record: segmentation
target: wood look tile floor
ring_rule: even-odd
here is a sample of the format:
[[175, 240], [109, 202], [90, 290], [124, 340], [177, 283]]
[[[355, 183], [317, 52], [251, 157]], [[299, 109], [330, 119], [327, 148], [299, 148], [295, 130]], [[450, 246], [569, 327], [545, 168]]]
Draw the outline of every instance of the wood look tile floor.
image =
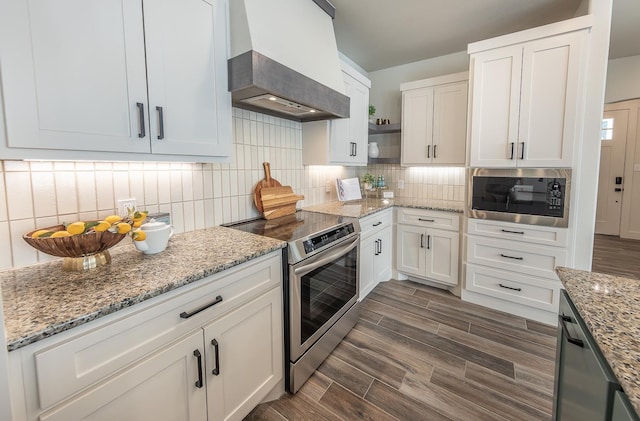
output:
[[596, 234], [594, 238], [594, 245], [592, 267], [592, 271], [622, 276], [634, 279], [640, 279], [640, 240], [622, 239], [616, 236], [612, 236]]
[[286, 395], [278, 400], [259, 405], [244, 420], [519, 420], [551, 420], [556, 333], [556, 328], [465, 302], [447, 292], [412, 282], [391, 280], [377, 286], [362, 303], [359, 322], [296, 395]]

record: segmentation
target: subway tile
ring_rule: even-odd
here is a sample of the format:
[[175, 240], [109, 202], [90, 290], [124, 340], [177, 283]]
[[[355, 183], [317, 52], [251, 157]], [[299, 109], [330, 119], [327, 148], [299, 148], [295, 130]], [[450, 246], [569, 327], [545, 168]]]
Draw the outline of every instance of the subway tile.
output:
[[29, 162], [25, 161], [19, 161], [7, 160], [9, 161], [4, 161], [4, 171], [7, 172], [26, 172], [30, 171], [30, 167]]
[[98, 210], [103, 211], [108, 210], [110, 212], [115, 209], [113, 183], [113, 175], [111, 171], [95, 171], [95, 178]]
[[159, 170], [157, 173], [158, 197], [158, 204], [167, 204], [171, 203], [171, 173], [167, 168], [166, 170]]
[[30, 162], [30, 169], [32, 172], [39, 171], [44, 171], [49, 172], [53, 171], [53, 163], [49, 161], [34, 161]]
[[171, 203], [171, 218], [175, 233], [180, 233], [184, 232], [184, 216], [183, 203], [181, 202]]
[[141, 206], [145, 204], [145, 197], [144, 174], [144, 170], [133, 170], [129, 172], [129, 198], [135, 198], [136, 200], [137, 206]]
[[56, 198], [56, 190], [54, 180], [51, 173], [47, 172], [31, 172], [31, 178], [33, 197], [34, 216], [37, 217], [53, 216], [57, 215]]
[[197, 169], [192, 172], [192, 177], [193, 199], [196, 200], [202, 200], [204, 197], [204, 182], [203, 176], [204, 171], [201, 169]]
[[217, 224], [215, 224], [214, 211], [214, 199], [210, 198], [204, 200], [204, 209], [205, 227], [208, 228], [213, 227]]
[[13, 267], [23, 267], [37, 263], [37, 251], [26, 243], [22, 238], [23, 234], [32, 231], [36, 228], [34, 224], [34, 220], [30, 218], [31, 219], [17, 219], [9, 222], [9, 227], [11, 242], [11, 253], [13, 257]]
[[222, 197], [223, 188], [222, 187], [222, 182], [223, 184], [222, 178], [221, 171], [213, 171], [212, 180], [213, 178], [213, 198], [218, 198]]
[[214, 197], [213, 176], [213, 171], [209, 169], [205, 169], [203, 172], [203, 199], [210, 199]]
[[193, 201], [184, 201], [183, 204], [183, 232], [188, 232], [194, 230], [196, 226], [195, 222], [194, 203]]
[[181, 187], [182, 193], [182, 201], [192, 201], [194, 197], [193, 186], [193, 170], [187, 170], [183, 169], [181, 173], [182, 189]]
[[[31, 190], [31, 181], [29, 172], [5, 172], [5, 183], [8, 214], [8, 219], [11, 220], [30, 218], [34, 216], [33, 204]], [[6, 161], [5, 164], [8, 162], [14, 161]]]
[[222, 191], [221, 193], [222, 197], [226, 197], [230, 196], [231, 187], [230, 186], [230, 171], [221, 171], [220, 174], [221, 177]]
[[[6, 221], [8, 220], [7, 207], [7, 197], [5, 189], [5, 183], [4, 174], [0, 172], [0, 222]], [[1, 160], [0, 163], [1, 166]]]
[[194, 229], [202, 229], [206, 228], [205, 211], [204, 200], [197, 200], [193, 202], [194, 224]]
[[12, 251], [10, 237], [9, 223], [6, 221], [0, 221], [0, 238], [4, 239], [0, 243], [0, 270], [8, 269], [12, 267]]
[[179, 167], [173, 169], [169, 172], [170, 176], [170, 200], [172, 203], [179, 202], [183, 201], [182, 190], [182, 172]]
[[214, 225], [218, 226], [222, 224], [223, 222], [223, 207], [222, 198], [216, 198], [214, 199], [213, 200], [213, 207]]
[[149, 205], [155, 205], [159, 203], [158, 198], [158, 178], [157, 171], [150, 171], [146, 170], [148, 171], [143, 171], [143, 184], [144, 192], [142, 198], [142, 202], [148, 210]]
[[[75, 172], [77, 185], [78, 211], [83, 212], [95, 211], [97, 208], [97, 191], [94, 172]], [[36, 208], [36, 216], [39, 216]], [[33, 177], [36, 174], [32, 174]]]
[[130, 186], [129, 177], [129, 173], [126, 171], [113, 171], [114, 202], [117, 206], [117, 200], [131, 198], [129, 184]]

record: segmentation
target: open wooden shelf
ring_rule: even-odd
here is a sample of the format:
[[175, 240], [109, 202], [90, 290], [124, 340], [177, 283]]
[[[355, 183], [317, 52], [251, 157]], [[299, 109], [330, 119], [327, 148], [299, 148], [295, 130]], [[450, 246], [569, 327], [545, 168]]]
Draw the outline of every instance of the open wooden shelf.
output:
[[368, 135], [382, 134], [395, 133], [400, 133], [401, 129], [400, 123], [394, 124], [390, 124], [378, 125], [370, 123], [368, 125]]

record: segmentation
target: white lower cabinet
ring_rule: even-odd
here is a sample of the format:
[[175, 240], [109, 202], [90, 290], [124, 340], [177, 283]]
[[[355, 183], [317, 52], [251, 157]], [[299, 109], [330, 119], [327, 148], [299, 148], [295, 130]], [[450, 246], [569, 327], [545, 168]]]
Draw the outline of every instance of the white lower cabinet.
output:
[[549, 324], [556, 324], [561, 284], [555, 272], [555, 267], [567, 265], [568, 257], [567, 246], [567, 229], [476, 219], [469, 219], [467, 227], [468, 231], [466, 251], [466, 280], [461, 299]]
[[283, 366], [282, 263], [279, 251], [243, 264], [99, 319], [9, 353], [12, 379], [15, 390], [23, 389], [23, 396], [13, 395], [13, 407], [25, 407], [25, 413], [17, 415], [16, 419], [52, 421], [65, 420], [157, 420], [163, 421], [240, 420], [268, 395], [280, 387], [283, 393]]
[[[459, 245], [459, 216], [454, 213], [414, 209], [407, 209], [399, 208], [398, 213], [398, 219], [396, 239], [397, 267], [398, 272], [451, 286], [458, 285]], [[446, 227], [447, 229], [437, 228], [433, 227]]]
[[393, 218], [392, 209], [387, 209], [364, 218], [360, 220], [361, 230], [360, 265], [360, 300], [364, 299], [368, 293], [372, 291], [378, 283], [386, 281], [391, 278], [393, 245], [392, 240], [392, 230]]

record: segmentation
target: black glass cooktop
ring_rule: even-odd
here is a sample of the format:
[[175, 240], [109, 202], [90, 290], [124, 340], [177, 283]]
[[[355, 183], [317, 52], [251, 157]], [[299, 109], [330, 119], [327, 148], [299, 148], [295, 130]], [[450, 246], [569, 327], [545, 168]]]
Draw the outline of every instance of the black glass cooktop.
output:
[[294, 214], [270, 220], [261, 219], [257, 219], [227, 224], [225, 226], [255, 234], [277, 239], [283, 241], [292, 242], [353, 220], [352, 218], [313, 212], [303, 211], [299, 211]]

